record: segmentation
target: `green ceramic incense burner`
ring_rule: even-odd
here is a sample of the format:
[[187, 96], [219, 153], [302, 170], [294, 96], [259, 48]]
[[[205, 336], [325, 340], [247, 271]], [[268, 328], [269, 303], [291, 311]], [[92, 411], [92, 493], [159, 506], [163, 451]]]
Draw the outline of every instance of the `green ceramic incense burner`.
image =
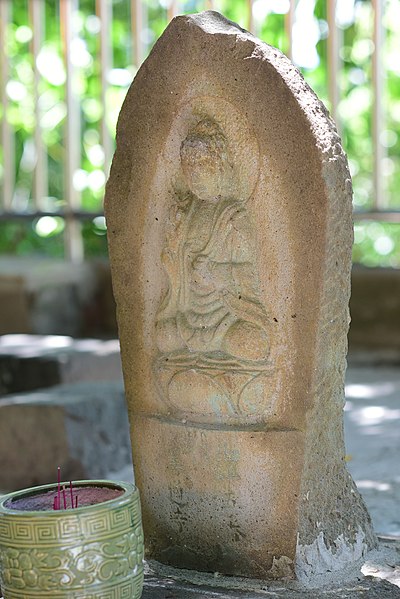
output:
[[139, 494], [136, 486], [126, 483], [115, 483], [108, 481], [80, 481], [74, 483], [74, 489], [83, 489], [83, 495], [91, 486], [100, 489], [111, 489], [120, 493], [111, 499], [92, 505], [83, 505], [75, 509], [38, 511], [15, 507], [26, 501], [35, 503], [35, 497], [54, 494], [58, 485], [48, 485], [11, 493], [0, 498], [0, 585], [4, 599], [139, 599], [142, 593], [143, 581], [143, 537]]

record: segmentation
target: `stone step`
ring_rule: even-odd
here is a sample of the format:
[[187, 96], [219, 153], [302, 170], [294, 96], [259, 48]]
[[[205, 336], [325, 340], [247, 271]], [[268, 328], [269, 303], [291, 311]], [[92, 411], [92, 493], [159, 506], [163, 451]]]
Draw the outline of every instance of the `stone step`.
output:
[[[400, 595], [398, 586], [380, 578], [365, 577], [361, 575], [359, 579], [346, 584], [338, 582], [336, 588], [331, 586], [320, 589], [303, 589], [293, 581], [259, 584], [260, 590], [249, 590], [250, 585], [242, 580], [242, 585], [248, 588], [233, 588], [227, 581], [225, 589], [222, 584], [218, 586], [210, 580], [208, 585], [201, 582], [205, 577], [202, 573], [192, 573], [193, 578], [197, 577], [196, 584], [181, 582], [175, 578], [158, 576], [148, 573], [145, 577], [142, 599], [280, 599], [362, 599], [398, 599]], [[215, 580], [219, 579], [217, 574]]]
[[82, 339], [74, 339], [68, 336], [52, 335], [34, 335], [16, 334], [0, 336], [0, 397], [11, 393], [24, 392], [55, 385], [76, 382], [110, 380], [121, 380], [122, 375], [118, 340]]
[[102, 259], [96, 259], [77, 264], [55, 258], [11, 256], [0, 256], [0, 334], [22, 333], [70, 335], [75, 337], [88, 336], [100, 334], [116, 336], [115, 308], [112, 293], [108, 263]]
[[128, 420], [122, 382], [106, 382], [88, 383], [82, 382], [56, 386], [27, 393], [11, 394], [3, 398], [0, 404], [0, 493], [53, 482], [57, 479], [57, 466], [61, 466], [63, 480], [95, 479], [110, 478], [110, 473], [123, 470], [132, 463]]

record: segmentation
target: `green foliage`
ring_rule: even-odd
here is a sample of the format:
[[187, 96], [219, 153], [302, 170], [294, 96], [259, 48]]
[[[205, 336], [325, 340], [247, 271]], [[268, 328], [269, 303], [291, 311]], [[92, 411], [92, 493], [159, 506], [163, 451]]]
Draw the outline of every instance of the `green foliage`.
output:
[[[340, 23], [341, 51], [339, 125], [353, 176], [355, 209], [371, 210], [374, 205], [372, 123], [372, 44], [373, 13], [370, 0], [346, 0], [347, 16]], [[73, 20], [74, 38], [72, 53], [74, 72], [73, 88], [79, 99], [79, 146], [74, 183], [84, 210], [101, 211], [105, 177], [108, 167], [103, 146], [101, 64], [99, 56], [100, 21], [96, 15], [96, 0], [79, 0], [79, 9]], [[5, 49], [9, 58], [10, 80], [7, 88], [10, 104], [6, 116], [0, 106], [0, 118], [6, 117], [15, 130], [16, 191], [13, 208], [17, 210], [34, 209], [32, 193], [35, 159], [33, 136], [36, 121], [33, 60], [31, 52], [32, 33], [27, 0], [12, 3], [12, 22], [8, 27]], [[66, 71], [63, 60], [59, 2], [44, 0], [44, 40], [37, 65], [41, 76], [37, 97], [48, 175], [47, 197], [42, 201], [47, 210], [65, 207], [65, 131], [67, 112], [65, 92]], [[386, 75], [384, 92], [385, 126], [381, 141], [385, 149], [383, 165], [383, 183], [388, 209], [400, 209], [400, 91], [398, 80], [400, 72], [400, 4], [398, 0], [386, 0], [384, 17], [385, 39], [383, 54]], [[124, 97], [137, 69], [131, 34], [130, 0], [110, 0], [109, 43], [110, 70], [108, 74], [107, 109], [106, 113], [108, 134], [112, 145], [118, 113]], [[297, 28], [293, 47], [306, 80], [328, 106], [327, 0], [308, 1], [298, 0]], [[29, 223], [20, 221], [1, 224], [0, 251], [21, 254], [36, 252], [56, 256], [63, 255], [63, 234], [65, 223], [60, 219]], [[354, 259], [369, 266], [382, 265], [400, 267], [400, 226], [393, 223], [356, 222]], [[256, 33], [262, 39], [286, 52], [288, 45], [285, 35], [285, 14], [288, 4], [285, 0], [254, 0], [253, 20]], [[167, 24], [167, 0], [143, 0], [146, 17], [142, 38], [146, 55]], [[105, 229], [89, 220], [81, 225], [87, 255], [107, 254]], [[216, 9], [246, 28], [249, 23], [249, 0], [216, 0]], [[207, 0], [181, 0], [180, 7], [186, 13], [204, 10]], [[295, 43], [308, 46], [308, 57], [301, 56]]]
[[354, 233], [353, 260], [369, 267], [385, 266], [386, 267], [400, 267], [399, 253], [400, 243], [400, 225], [392, 223], [385, 223], [361, 220], [355, 224]]
[[36, 231], [37, 219], [32, 222], [23, 220], [4, 222], [0, 222], [0, 253], [5, 253], [19, 256], [34, 255], [46, 255], [54, 257], [63, 257], [64, 253], [64, 243], [62, 234], [58, 232], [54, 235], [41, 236]]

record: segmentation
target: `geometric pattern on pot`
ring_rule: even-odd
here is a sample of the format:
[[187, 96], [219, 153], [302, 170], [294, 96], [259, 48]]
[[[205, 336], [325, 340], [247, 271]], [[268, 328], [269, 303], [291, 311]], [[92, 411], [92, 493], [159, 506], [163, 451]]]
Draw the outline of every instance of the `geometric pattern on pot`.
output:
[[60, 519], [58, 511], [47, 512], [45, 517], [38, 516], [29, 520], [24, 512], [9, 514], [5, 518], [0, 514], [0, 545], [25, 546], [28, 541], [43, 546], [58, 546], [62, 540], [64, 544], [75, 544], [78, 534], [83, 539], [89, 539], [95, 535], [98, 540], [109, 537], [112, 530], [114, 534], [123, 531], [128, 527], [141, 521], [139, 500], [137, 496], [134, 502], [125, 500], [125, 506], [122, 499], [118, 509], [110, 510], [109, 506], [100, 509], [96, 506], [88, 513], [83, 512], [72, 515], [71, 511]]

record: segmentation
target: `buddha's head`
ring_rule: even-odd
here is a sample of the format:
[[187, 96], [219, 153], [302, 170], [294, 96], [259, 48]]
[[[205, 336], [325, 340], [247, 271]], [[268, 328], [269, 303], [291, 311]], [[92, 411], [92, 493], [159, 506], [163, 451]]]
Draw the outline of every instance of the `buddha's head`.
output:
[[192, 129], [191, 129], [181, 145], [180, 154], [183, 173], [191, 192], [200, 199], [207, 201], [218, 201], [223, 193], [226, 182], [229, 176], [230, 166], [226, 139], [218, 124], [209, 119], [203, 119]]

